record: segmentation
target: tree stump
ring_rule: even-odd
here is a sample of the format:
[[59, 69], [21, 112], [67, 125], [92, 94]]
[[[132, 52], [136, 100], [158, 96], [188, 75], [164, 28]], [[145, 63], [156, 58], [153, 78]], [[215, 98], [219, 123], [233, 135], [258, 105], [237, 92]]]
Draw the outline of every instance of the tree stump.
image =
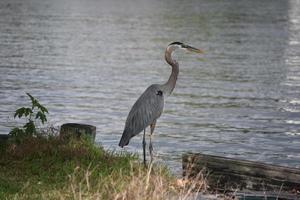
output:
[[92, 141], [90, 142], [95, 142], [96, 132], [96, 127], [91, 125], [74, 123], [66, 123], [61, 126], [60, 133], [60, 137], [63, 139], [68, 139], [71, 137], [81, 138], [85, 137], [90, 139]]

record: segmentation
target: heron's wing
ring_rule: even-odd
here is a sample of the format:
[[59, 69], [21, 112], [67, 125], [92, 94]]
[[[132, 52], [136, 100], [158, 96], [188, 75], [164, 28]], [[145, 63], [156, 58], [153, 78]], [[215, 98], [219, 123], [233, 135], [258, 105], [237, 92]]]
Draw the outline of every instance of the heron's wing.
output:
[[164, 97], [162, 91], [160, 90], [158, 85], [151, 85], [151, 86], [146, 89], [146, 90], [139, 98], [135, 103], [132, 108], [127, 118], [124, 131], [119, 145], [124, 146], [128, 144], [131, 137], [135, 136], [156, 120], [158, 118], [159, 118], [163, 110], [164, 104]]

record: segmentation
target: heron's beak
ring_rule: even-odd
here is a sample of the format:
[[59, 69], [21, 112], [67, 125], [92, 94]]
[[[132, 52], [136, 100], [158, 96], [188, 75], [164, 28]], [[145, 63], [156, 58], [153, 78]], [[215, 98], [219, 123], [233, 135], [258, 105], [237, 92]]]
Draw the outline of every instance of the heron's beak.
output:
[[186, 46], [182, 47], [191, 52], [200, 53], [198, 54], [202, 54], [205, 52], [203, 50], [199, 49], [196, 48], [188, 45], [184, 45]]

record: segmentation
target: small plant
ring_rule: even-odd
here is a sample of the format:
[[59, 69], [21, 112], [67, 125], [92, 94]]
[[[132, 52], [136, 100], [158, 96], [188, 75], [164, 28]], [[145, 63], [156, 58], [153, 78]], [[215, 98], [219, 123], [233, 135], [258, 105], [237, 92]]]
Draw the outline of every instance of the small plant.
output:
[[31, 100], [31, 107], [22, 107], [18, 109], [15, 111], [14, 118], [19, 117], [17, 118], [22, 118], [22, 117], [26, 118], [27, 123], [21, 128], [16, 127], [11, 130], [10, 133], [13, 137], [19, 138], [25, 136], [32, 136], [37, 134], [37, 128], [36, 123], [38, 119], [43, 125], [47, 120], [46, 113], [48, 113], [48, 111], [45, 107], [40, 104], [38, 100], [28, 93], [26, 93], [27, 95]]

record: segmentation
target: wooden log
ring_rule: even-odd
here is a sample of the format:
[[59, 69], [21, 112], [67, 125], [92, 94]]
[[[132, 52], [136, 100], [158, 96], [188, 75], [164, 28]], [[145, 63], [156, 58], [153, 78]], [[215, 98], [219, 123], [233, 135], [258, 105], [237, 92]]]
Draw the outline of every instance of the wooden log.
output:
[[238, 192], [234, 192], [234, 194], [230, 194], [234, 197], [236, 197], [233, 199], [244, 200], [299, 200], [300, 198], [297, 194], [294, 194], [283, 191], [271, 192], [273, 191], [240, 191], [242, 192], [236, 191]]
[[64, 139], [67, 139], [75, 136], [76, 138], [87, 137], [93, 142], [95, 142], [96, 132], [96, 127], [91, 125], [74, 123], [66, 123], [61, 126], [60, 133], [60, 137]]
[[300, 169], [266, 164], [258, 162], [249, 161], [208, 155], [197, 153], [187, 153], [182, 156], [183, 162], [183, 176], [194, 176], [201, 171], [205, 174], [207, 174], [207, 178], [209, 186], [218, 190], [241, 190], [245, 189], [259, 191], [288, 191], [295, 192], [300, 191]]

